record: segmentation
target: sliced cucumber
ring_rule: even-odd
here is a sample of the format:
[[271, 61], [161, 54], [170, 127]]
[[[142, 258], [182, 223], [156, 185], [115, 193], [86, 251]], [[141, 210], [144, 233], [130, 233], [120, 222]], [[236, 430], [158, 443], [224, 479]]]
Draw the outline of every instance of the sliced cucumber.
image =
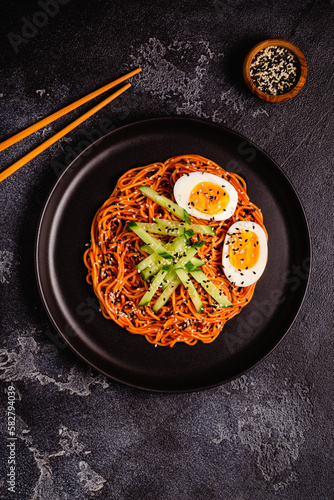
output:
[[[191, 259], [190, 261], [189, 261], [185, 264], [184, 268], [186, 272], [190, 272], [194, 270], [198, 267], [201, 267], [199, 266], [195, 266]], [[204, 263], [206, 262], [202, 261], [200, 261]], [[200, 260], [199, 258], [198, 260]]]
[[164, 196], [159, 194], [148, 186], [139, 186], [139, 190], [149, 198], [158, 204], [172, 213], [180, 219], [185, 221], [189, 224], [191, 222], [190, 217], [187, 211], [181, 207], [176, 203]]
[[151, 253], [151, 254], [136, 265], [137, 270], [140, 272], [148, 268], [157, 263], [157, 261], [162, 262], [163, 260], [167, 260], [159, 256], [154, 252]]
[[198, 224], [191, 224], [188, 229], [192, 229], [195, 233], [202, 234], [212, 235], [216, 235], [216, 234], [213, 228], [210, 226]]
[[149, 254], [155, 253], [154, 252], [150, 246], [146, 244], [144, 244], [140, 246], [140, 250], [144, 251]]
[[139, 226], [137, 222], [132, 221], [127, 223], [127, 227], [133, 231], [147, 244], [151, 246], [152, 250], [160, 256], [167, 259], [172, 259], [173, 257], [159, 241], [146, 232], [143, 228]]
[[146, 280], [150, 278], [156, 274], [161, 269], [163, 265], [167, 265], [169, 261], [170, 264], [172, 260], [162, 259], [155, 254], [153, 255], [156, 256], [156, 260], [150, 265], [141, 271], [140, 271], [142, 279]]
[[[145, 280], [146, 280], [153, 276], [161, 269], [162, 265], [166, 264], [170, 261], [166, 260], [161, 261], [163, 260], [158, 259], [155, 264], [153, 264], [142, 271], [141, 272], [141, 277]], [[202, 260], [195, 257], [186, 263], [185, 267], [188, 272], [196, 269], [204, 265], [205, 261]], [[163, 288], [166, 288], [166, 284], [164, 282], [163, 284]], [[189, 263], [189, 267], [188, 269], [188, 265]]]
[[189, 274], [183, 269], [176, 269], [175, 271], [178, 277], [188, 292], [191, 299], [198, 313], [202, 312], [203, 308], [203, 305], [195, 287], [190, 278]]
[[165, 260], [162, 263], [161, 260], [157, 260], [155, 263], [150, 266], [146, 267], [142, 272], [141, 270], [141, 275], [142, 279], [146, 281], [148, 279], [155, 275], [156, 273], [160, 271], [160, 270], [164, 264], [164, 263], [169, 261]]
[[155, 218], [154, 221], [157, 224], [162, 227], [175, 228], [181, 227], [185, 227], [190, 225], [183, 221], [178, 221], [160, 218]]
[[153, 297], [157, 290], [161, 284], [165, 276], [169, 270], [171, 266], [171, 264], [169, 265], [163, 265], [161, 269], [158, 273], [153, 279], [149, 289], [144, 295], [140, 301], [138, 305], [139, 307], [143, 306], [148, 305], [150, 301]]
[[[159, 259], [155, 263], [141, 271], [141, 275], [144, 280], [146, 280], [153, 276], [161, 269], [162, 265], [166, 264], [170, 261], [166, 260], [163, 261]], [[196, 269], [204, 265], [205, 263], [206, 262], [202, 260], [195, 257], [188, 261], [188, 262], [185, 267], [188, 272]], [[164, 283], [162, 288], [166, 288], [166, 284]], [[188, 265], [189, 263], [189, 267], [188, 269]]]
[[188, 240], [192, 238], [195, 234], [195, 232], [191, 229], [187, 229], [184, 234], [187, 239]]
[[154, 312], [158, 312], [167, 302], [176, 288], [181, 284], [180, 280], [175, 274], [175, 277], [171, 280], [169, 284], [158, 298], [156, 302], [154, 304], [152, 308]]
[[[169, 262], [162, 258], [154, 252], [136, 265], [138, 272], [143, 272], [142, 275], [143, 279], [146, 279], [151, 276], [155, 274], [159, 271], [163, 264], [167, 264]], [[165, 250], [174, 256], [172, 258], [179, 258], [179, 256], [184, 254], [188, 245], [186, 237], [182, 235], [176, 238], [171, 242], [164, 245]]]
[[152, 223], [138, 222], [138, 225], [148, 232], [155, 234], [177, 236], [181, 235], [186, 234], [188, 239], [195, 235], [196, 233], [201, 234], [215, 235], [216, 234], [212, 227], [198, 224], [186, 224], [181, 222], [165, 220], [166, 219], [157, 219]]
[[193, 233], [203, 234], [214, 235], [216, 234], [213, 228], [210, 226], [199, 224], [189, 224], [182, 222], [174, 221], [166, 219], [157, 218], [155, 221], [161, 228], [167, 228], [165, 227], [172, 229], [182, 227], [186, 229], [191, 229], [195, 232]]
[[195, 257], [193, 258], [192, 258], [190, 262], [191, 262], [191, 264], [197, 268], [202, 267], [205, 263], [206, 262], [196, 257]]
[[167, 244], [166, 245], [168, 251], [172, 254], [174, 258], [184, 254], [186, 250], [189, 246], [187, 241], [187, 237], [185, 235], [181, 235], [181, 236], [176, 237], [173, 241]]
[[205, 241], [198, 241], [188, 249], [184, 256], [180, 258], [178, 262], [172, 267], [165, 278], [163, 287], [166, 288], [166, 287], [173, 278], [175, 275], [175, 271], [176, 267], [179, 268], [183, 268], [189, 260], [191, 260], [196, 254], [199, 248], [201, 248], [205, 243]]
[[229, 307], [234, 306], [225, 295], [224, 293], [220, 291], [218, 287], [212, 282], [208, 278], [203, 271], [199, 269], [196, 269], [189, 272], [193, 277], [204, 289], [215, 301], [224, 307]]
[[174, 227], [163, 226], [159, 224], [155, 223], [147, 223], [139, 222], [138, 224], [146, 230], [147, 232], [156, 234], [167, 235], [175, 236], [182, 235], [184, 234], [186, 230], [184, 226]]

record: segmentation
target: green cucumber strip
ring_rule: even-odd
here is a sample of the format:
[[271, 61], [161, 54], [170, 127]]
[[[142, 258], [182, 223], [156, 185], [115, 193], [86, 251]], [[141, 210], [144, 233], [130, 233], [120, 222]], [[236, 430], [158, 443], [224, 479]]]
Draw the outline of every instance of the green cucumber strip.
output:
[[158, 298], [156, 302], [154, 304], [152, 308], [154, 312], [158, 312], [167, 302], [170, 297], [174, 291], [180, 284], [180, 280], [176, 275], [173, 280], [171, 280], [169, 284]]
[[[142, 279], [146, 281], [148, 279], [155, 275], [161, 269], [164, 264], [164, 263], [159, 260], [157, 260], [156, 263], [152, 264], [153, 265], [146, 267], [142, 272], [141, 270], [141, 275]], [[166, 262], [169, 262], [165, 260], [163, 260]]]
[[216, 302], [225, 307], [229, 307], [234, 306], [225, 295], [224, 293], [220, 291], [216, 285], [210, 281], [203, 271], [199, 269], [194, 270], [189, 272], [193, 277], [204, 289]]
[[140, 271], [142, 279], [146, 280], [150, 278], [156, 274], [162, 267], [164, 264], [165, 266], [168, 262], [170, 263], [171, 261], [166, 259], [162, 259], [157, 256], [155, 257], [157, 257], [155, 261], [150, 265], [141, 271]]
[[156, 264], [168, 260], [161, 257], [153, 251], [151, 254], [136, 265], [138, 272], [140, 272]]
[[185, 264], [184, 268], [186, 272], [190, 272], [196, 269], [196, 267], [192, 261], [191, 260], [189, 261]]
[[[181, 235], [186, 234], [188, 239], [195, 235], [197, 233], [202, 234], [215, 235], [215, 231], [209, 226], [202, 225], [198, 224], [187, 224], [179, 223], [175, 221], [170, 221], [163, 219], [161, 220], [165, 222], [160, 223], [161, 219], [157, 219], [152, 223], [138, 222], [138, 225], [143, 228], [147, 232], [155, 234], [177, 236]], [[177, 224], [164, 224], [170, 222]]]
[[[163, 261], [164, 260], [153, 251], [150, 255], [137, 264], [137, 270], [140, 272], [144, 271], [147, 268], [153, 268], [156, 270], [145, 274], [148, 277], [142, 277], [145, 279], [150, 276], [155, 274], [161, 267], [163, 263], [168, 263]], [[166, 251], [173, 255], [173, 257], [177, 257], [185, 252], [187, 245], [187, 240], [183, 235], [176, 238], [171, 242], [164, 245]], [[156, 266], [158, 263], [159, 267], [157, 269]]]
[[183, 254], [188, 246], [187, 239], [185, 235], [179, 235], [181, 236], [176, 237], [173, 241], [167, 244], [166, 245], [167, 249], [173, 256]]
[[162, 227], [167, 227], [171, 228], [184, 227], [188, 226], [190, 224], [187, 224], [183, 221], [178, 221], [160, 218], [157, 218], [153, 221], [157, 224]]
[[195, 235], [195, 232], [191, 229], [187, 229], [184, 234], [185, 236], [188, 240]]
[[156, 218], [155, 221], [159, 226], [164, 227], [173, 228], [180, 227], [180, 226], [185, 228], [186, 230], [191, 229], [196, 233], [201, 234], [215, 235], [216, 234], [213, 228], [210, 226], [199, 224], [187, 224], [183, 222], [169, 220], [167, 219]]
[[205, 244], [205, 241], [198, 241], [188, 249], [184, 256], [180, 258], [178, 262], [172, 267], [165, 278], [163, 288], [167, 288], [166, 287], [174, 276], [175, 276], [175, 268], [183, 268], [187, 262], [193, 258], [196, 254], [199, 248]]
[[[170, 264], [170, 260], [164, 259], [158, 256], [157, 254], [153, 253], [150, 257], [152, 258], [149, 263], [144, 269], [140, 270], [142, 279], [146, 280], [150, 278], [156, 274], [161, 269], [163, 265]], [[137, 264], [137, 268], [139, 267], [141, 263]], [[148, 259], [149, 258], [146, 259], [146, 263]]]
[[[150, 245], [146, 244], [145, 244], [140, 247], [140, 249], [150, 254], [149, 256], [144, 259], [136, 265], [137, 270], [140, 272], [146, 268], [147, 267], [155, 264], [159, 258], [161, 261], [161, 257], [156, 253], [154, 251]], [[171, 242], [164, 245], [164, 246], [167, 252], [173, 253], [174, 244], [175, 245], [179, 244], [178, 243], [178, 238], [176, 238]], [[156, 240], [158, 241], [163, 245], [162, 241]], [[183, 237], [182, 241], [185, 241]]]
[[[141, 272], [141, 275], [144, 280], [146, 280], [154, 275], [161, 269], [162, 265], [161, 263], [160, 265], [158, 260], [157, 263], [152, 265], [153, 266], [148, 267]], [[202, 260], [195, 257], [188, 261], [188, 262], [185, 266], [187, 269], [187, 271], [194, 270], [204, 265], [205, 263], [206, 262]], [[190, 265], [189, 270], [187, 267], [188, 264]], [[166, 288], [165, 284], [163, 284], [163, 288]], [[166, 259], [165, 263], [169, 262]]]
[[153, 237], [149, 234], [142, 228], [138, 224], [138, 223], [133, 221], [127, 223], [127, 227], [136, 233], [144, 242], [144, 243], [149, 244], [154, 251], [155, 252], [162, 257], [168, 259], [172, 259], [173, 257], [157, 239]]
[[212, 235], [216, 235], [215, 230], [210, 226], [199, 224], [191, 224], [188, 229], [192, 229], [195, 233], [202, 234]]
[[181, 226], [179, 227], [174, 227], [160, 226], [159, 224], [153, 223], [148, 223], [138, 222], [139, 225], [148, 232], [150, 233], [175, 236], [182, 235], [185, 233], [185, 228]]
[[140, 249], [140, 250], [144, 251], [149, 254], [155, 253], [154, 252], [148, 244], [144, 244], [139, 247]]
[[187, 272], [189, 272], [194, 270], [198, 268], [203, 266], [206, 262], [203, 260], [202, 260], [195, 257], [186, 263], [184, 267]]
[[190, 247], [189, 246], [185, 237], [183, 236], [178, 238], [183, 238], [183, 242], [178, 243], [173, 249], [172, 253], [174, 258], [173, 263], [177, 262], [178, 260], [184, 256]]
[[153, 297], [155, 293], [158, 289], [162, 282], [165, 276], [169, 270], [171, 266], [172, 265], [163, 265], [161, 269], [158, 273], [153, 279], [149, 289], [144, 295], [140, 301], [138, 305], [139, 307], [143, 306], [148, 305], [150, 301]]
[[176, 269], [176, 273], [178, 277], [188, 292], [191, 299], [196, 309], [196, 311], [200, 313], [203, 309], [203, 305], [195, 287], [191, 280], [189, 275], [185, 270], [181, 269]]
[[200, 259], [196, 257], [192, 258], [190, 262], [191, 262], [191, 264], [195, 266], [197, 268], [201, 267], [206, 263], [205, 261]]
[[179, 219], [184, 220], [188, 223], [191, 223], [190, 217], [187, 211], [181, 207], [176, 203], [164, 196], [159, 194], [155, 191], [149, 187], [144, 185], [145, 186], [139, 186], [139, 190], [149, 198], [178, 217]]

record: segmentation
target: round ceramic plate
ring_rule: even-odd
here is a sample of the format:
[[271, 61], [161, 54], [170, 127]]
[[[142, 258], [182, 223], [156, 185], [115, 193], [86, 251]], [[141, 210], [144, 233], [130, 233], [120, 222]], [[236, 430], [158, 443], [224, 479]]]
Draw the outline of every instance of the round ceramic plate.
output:
[[[43, 303], [54, 325], [72, 349], [88, 363], [109, 377], [126, 384], [151, 391], [174, 392], [194, 391], [219, 385], [238, 376], [258, 363], [280, 342], [296, 317], [306, 291], [310, 264], [310, 239], [305, 215], [297, 195], [290, 182], [270, 157], [242, 136], [223, 127], [200, 120], [184, 118], [162, 118], [143, 121], [125, 126], [105, 136], [82, 153], [62, 174], [48, 198], [41, 217], [36, 243], [36, 274]], [[92, 287], [86, 283], [86, 269], [83, 263], [83, 255], [90, 238], [90, 228], [95, 212], [110, 194], [120, 176], [129, 169], [167, 159], [178, 154], [199, 154], [212, 160], [228, 170], [238, 173], [246, 180], [251, 201], [262, 209], [269, 236], [269, 254], [267, 267], [256, 287], [253, 299], [241, 313], [226, 324], [218, 338], [211, 344], [198, 343], [192, 347], [177, 343], [173, 348], [150, 345], [143, 337], [131, 334], [101, 315]]]

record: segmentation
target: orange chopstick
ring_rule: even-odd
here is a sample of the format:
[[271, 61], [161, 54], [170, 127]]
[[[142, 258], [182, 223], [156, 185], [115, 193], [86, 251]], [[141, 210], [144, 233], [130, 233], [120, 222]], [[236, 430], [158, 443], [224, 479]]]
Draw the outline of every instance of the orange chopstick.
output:
[[103, 101], [97, 105], [50, 138], [30, 152], [22, 158], [0, 173], [0, 183], [9, 176], [38, 155], [56, 142], [63, 137], [72, 130], [94, 114], [129, 88], [131, 85], [128, 83], [120, 89]]
[[20, 132], [8, 139], [0, 143], [0, 152], [47, 125], [96, 97], [133, 76], [141, 71], [141, 67], [134, 70], [110, 83], [93, 92], [69, 105], [45, 118], [30, 126], [26, 129]]

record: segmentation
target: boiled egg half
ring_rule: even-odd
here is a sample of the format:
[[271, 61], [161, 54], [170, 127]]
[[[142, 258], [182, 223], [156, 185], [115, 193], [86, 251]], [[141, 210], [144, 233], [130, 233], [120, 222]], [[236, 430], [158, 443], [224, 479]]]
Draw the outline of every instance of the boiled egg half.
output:
[[259, 224], [251, 221], [238, 221], [230, 226], [225, 238], [222, 255], [222, 263], [224, 272], [229, 281], [233, 284], [239, 287], [245, 287], [251, 285], [257, 281], [263, 273], [266, 266], [268, 253], [267, 246], [267, 238], [265, 232]]
[[236, 208], [238, 201], [238, 194], [235, 188], [227, 181], [213, 174], [205, 172], [194, 172], [182, 176], [176, 182], [174, 186], [174, 195], [176, 202], [190, 214], [197, 218], [220, 221], [230, 218], [233, 214]]

